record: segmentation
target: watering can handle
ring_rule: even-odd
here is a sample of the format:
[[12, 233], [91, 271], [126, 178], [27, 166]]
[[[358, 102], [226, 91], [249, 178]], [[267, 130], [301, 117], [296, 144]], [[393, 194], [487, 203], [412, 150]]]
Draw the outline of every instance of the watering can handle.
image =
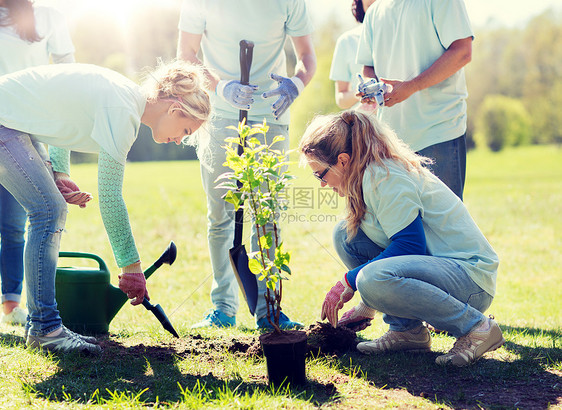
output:
[[98, 262], [100, 271], [101, 270], [108, 271], [107, 265], [106, 264], [103, 260], [102, 258], [97, 255], [89, 253], [79, 252], [60, 252], [59, 254], [59, 258], [73, 258], [92, 259]]

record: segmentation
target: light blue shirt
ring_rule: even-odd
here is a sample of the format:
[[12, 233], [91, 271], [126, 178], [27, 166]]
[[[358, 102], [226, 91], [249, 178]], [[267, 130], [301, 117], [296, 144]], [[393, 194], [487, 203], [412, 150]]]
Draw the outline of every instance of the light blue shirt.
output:
[[[312, 26], [305, 0], [184, 0], [178, 28], [182, 31], [194, 34], [202, 34], [201, 48], [205, 65], [214, 70], [222, 80], [240, 80], [240, 52], [239, 43], [242, 39], [254, 42], [253, 59], [250, 72], [250, 84], [257, 85], [258, 89], [254, 94], [254, 102], [248, 114], [250, 120], [261, 121], [266, 118], [267, 122], [288, 125], [290, 120], [288, 109], [277, 121], [273, 118], [271, 105], [277, 100], [276, 96], [266, 99], [261, 98], [261, 93], [278, 87], [278, 83], [268, 78], [271, 72], [287, 77], [284, 47], [287, 36], [302, 36], [311, 34]], [[216, 95], [212, 95], [212, 104], [219, 117], [238, 120], [240, 111]]]
[[[34, 67], [0, 77], [0, 125], [30, 134], [34, 139], [52, 146], [80, 152], [99, 153], [98, 184], [100, 211], [119, 267], [127, 266], [139, 260], [139, 256], [131, 230], [126, 207], [122, 195], [123, 176], [127, 155], [137, 136], [146, 101], [138, 85], [120, 74], [106, 68], [84, 64], [59, 64]], [[65, 165], [52, 163], [55, 170], [63, 170]], [[64, 160], [69, 161], [68, 154]]]
[[144, 111], [146, 100], [137, 84], [118, 73], [108, 69], [92, 65], [82, 64], [59, 64], [39, 66], [20, 71], [0, 77], [0, 124], [29, 134], [39, 141], [57, 147], [80, 152], [99, 153], [101, 148], [119, 163], [125, 164], [128, 153], [137, 136], [140, 125], [140, 119]]
[[[49, 64], [49, 58], [51, 54], [58, 55], [73, 53], [74, 49], [64, 17], [59, 12], [52, 8], [48, 7], [34, 6], [34, 12], [36, 23], [36, 30], [41, 39], [36, 42], [30, 43], [20, 38], [13, 26], [0, 27], [0, 75], [11, 73], [28, 67]], [[0, 15], [4, 15], [8, 12], [6, 8], [0, 7]]]
[[[357, 64], [375, 67], [375, 72], [379, 78], [409, 80], [417, 76], [431, 66], [455, 40], [474, 37], [463, 0], [377, 0], [367, 9], [357, 55]], [[467, 92], [463, 68], [450, 77], [438, 84], [413, 94], [406, 100], [392, 107], [379, 107], [379, 119], [390, 125], [397, 133], [415, 152], [429, 146], [457, 138], [466, 132], [466, 102]]]
[[389, 171], [382, 166], [372, 165], [367, 168], [363, 177], [363, 198], [367, 207], [367, 212], [360, 228], [371, 240], [382, 248], [388, 247], [391, 242], [390, 238], [411, 224], [417, 216], [421, 214], [429, 255], [455, 259], [481, 288], [491, 295], [495, 294], [497, 270], [499, 262], [497, 255], [472, 218], [462, 201], [434, 175], [428, 173], [421, 176], [416, 173], [406, 171], [404, 167], [388, 159], [385, 163]]
[[358, 26], [345, 32], [338, 38], [334, 51], [329, 77], [332, 81], [342, 81], [351, 83], [351, 90], [357, 90], [357, 86], [359, 82], [357, 75], [362, 73], [363, 65], [356, 63], [356, 56], [360, 37], [362, 30], [362, 26], [358, 24]]

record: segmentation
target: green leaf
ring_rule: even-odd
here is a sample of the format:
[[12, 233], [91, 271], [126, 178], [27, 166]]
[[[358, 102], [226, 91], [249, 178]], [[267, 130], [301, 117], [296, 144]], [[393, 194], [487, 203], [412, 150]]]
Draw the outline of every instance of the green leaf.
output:
[[237, 191], [238, 188], [236, 183], [231, 181], [225, 181], [220, 183], [215, 186], [216, 189], [225, 189], [235, 191]]
[[292, 273], [288, 265], [284, 264], [281, 267], [280, 265], [280, 269], [285, 272], [289, 274], [293, 274]]
[[229, 203], [230, 203], [234, 206], [235, 210], [239, 210], [241, 203], [241, 196], [242, 194], [238, 192], [228, 191], [225, 195], [224, 200]]
[[270, 219], [260, 214], [255, 216], [255, 223], [259, 226], [266, 226]]
[[271, 291], [275, 291], [276, 289], [276, 283], [274, 281], [270, 280], [271, 281], [267, 281], [266, 286], [267, 284], [267, 289], [268, 287]]
[[[240, 137], [228, 137], [224, 139], [224, 141], [231, 144], [235, 144], [240, 145]], [[234, 127], [226, 127], [229, 128], [234, 129]]]
[[[263, 175], [265, 175], [270, 178], [272, 178], [274, 179], [279, 177], [279, 175], [274, 169], [270, 169]], [[273, 181], [269, 181], [273, 183], [275, 182]]]
[[260, 145], [260, 141], [259, 139], [255, 137], [252, 137], [246, 140], [246, 142], [247, 144], [252, 145]]
[[251, 272], [256, 275], [262, 273], [263, 269], [262, 265], [261, 264], [258, 260], [254, 259], [250, 259], [248, 265]]
[[233, 178], [235, 174], [234, 172], [226, 172], [220, 175], [219, 175], [215, 181], [216, 182], [218, 182], [220, 180], [228, 180]]
[[271, 144], [272, 145], [280, 141], [284, 141], [285, 139], [285, 137], [281, 135], [276, 135], [278, 136], [275, 136]]
[[261, 124], [254, 124], [252, 128], [249, 133], [249, 135], [261, 134], [265, 135], [263, 128], [262, 129]]
[[264, 236], [260, 236], [259, 241], [260, 245], [262, 249], [269, 249], [272, 247], [273, 241], [272, 234], [273, 233], [269, 232]]

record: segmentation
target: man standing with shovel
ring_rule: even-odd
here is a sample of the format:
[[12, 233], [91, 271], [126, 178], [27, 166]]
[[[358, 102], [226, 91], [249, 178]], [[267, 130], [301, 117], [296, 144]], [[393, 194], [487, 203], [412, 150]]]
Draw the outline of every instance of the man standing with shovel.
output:
[[[236, 314], [239, 306], [237, 281], [230, 262], [229, 251], [232, 247], [234, 235], [234, 211], [232, 206], [223, 200], [224, 190], [215, 188], [217, 176], [229, 170], [222, 166], [225, 159], [224, 138], [237, 137], [237, 131], [225, 128], [238, 125], [240, 110], [248, 110], [248, 125], [259, 124], [266, 120], [270, 128], [267, 138], [271, 139], [282, 134], [286, 140], [278, 142], [277, 149], [289, 150], [289, 107], [310, 81], [316, 69], [316, 60], [311, 37], [312, 27], [305, 0], [291, 0], [287, 1], [269, 0], [259, 1], [245, 0], [233, 2], [228, 0], [184, 0], [179, 25], [178, 57], [187, 61], [205, 64], [208, 77], [215, 92], [212, 102], [215, 111], [208, 148], [209, 160], [201, 159], [201, 171], [203, 184], [207, 196], [208, 216], [208, 239], [214, 280], [211, 295], [214, 308], [196, 327], [228, 327], [236, 325]], [[254, 43], [253, 57], [248, 86], [240, 83], [239, 41], [244, 39]], [[257, 306], [254, 313], [257, 328], [270, 328], [264, 296], [265, 282], [259, 282]], [[286, 73], [286, 60], [284, 45], [288, 35], [294, 47], [297, 61], [294, 76], [289, 78]], [[280, 326], [284, 328], [297, 328], [303, 326], [281, 313]], [[254, 233], [252, 239], [252, 250], [258, 249]], [[203, 55], [203, 62], [196, 56], [201, 47]]]

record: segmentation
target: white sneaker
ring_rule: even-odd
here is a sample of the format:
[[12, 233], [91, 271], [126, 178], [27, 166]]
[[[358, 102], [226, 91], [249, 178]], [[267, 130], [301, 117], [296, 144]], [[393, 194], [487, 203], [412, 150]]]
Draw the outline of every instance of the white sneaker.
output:
[[495, 350], [502, 346], [505, 342], [501, 330], [496, 322], [488, 317], [482, 324], [467, 334], [457, 339], [452, 349], [447, 354], [436, 357], [436, 363], [440, 365], [452, 365], [460, 367], [468, 365], [476, 361], [487, 352]]
[[362, 342], [357, 345], [357, 350], [365, 354], [375, 354], [396, 351], [419, 352], [429, 352], [431, 349], [431, 337], [428, 330], [425, 326], [421, 325], [415, 328], [402, 332], [389, 330], [389, 331], [379, 338], [368, 342]]
[[[77, 337], [79, 337], [88, 343], [95, 344], [99, 343], [98, 342], [96, 338], [92, 336], [88, 336], [79, 334], [67, 328], [63, 325], [61, 326], [69, 333]], [[26, 323], [24, 331], [24, 340], [27, 340], [28, 335], [29, 331], [29, 327]]]
[[25, 326], [27, 320], [27, 311], [19, 307], [15, 307], [10, 313], [6, 314], [2, 314], [0, 322], [2, 323]]
[[51, 351], [67, 353], [68, 352], [97, 353], [100, 353], [102, 350], [100, 346], [93, 344], [87, 342], [77, 334], [68, 330], [68, 329], [63, 326], [60, 334], [52, 337], [28, 335], [26, 343], [29, 347], [46, 349]]

